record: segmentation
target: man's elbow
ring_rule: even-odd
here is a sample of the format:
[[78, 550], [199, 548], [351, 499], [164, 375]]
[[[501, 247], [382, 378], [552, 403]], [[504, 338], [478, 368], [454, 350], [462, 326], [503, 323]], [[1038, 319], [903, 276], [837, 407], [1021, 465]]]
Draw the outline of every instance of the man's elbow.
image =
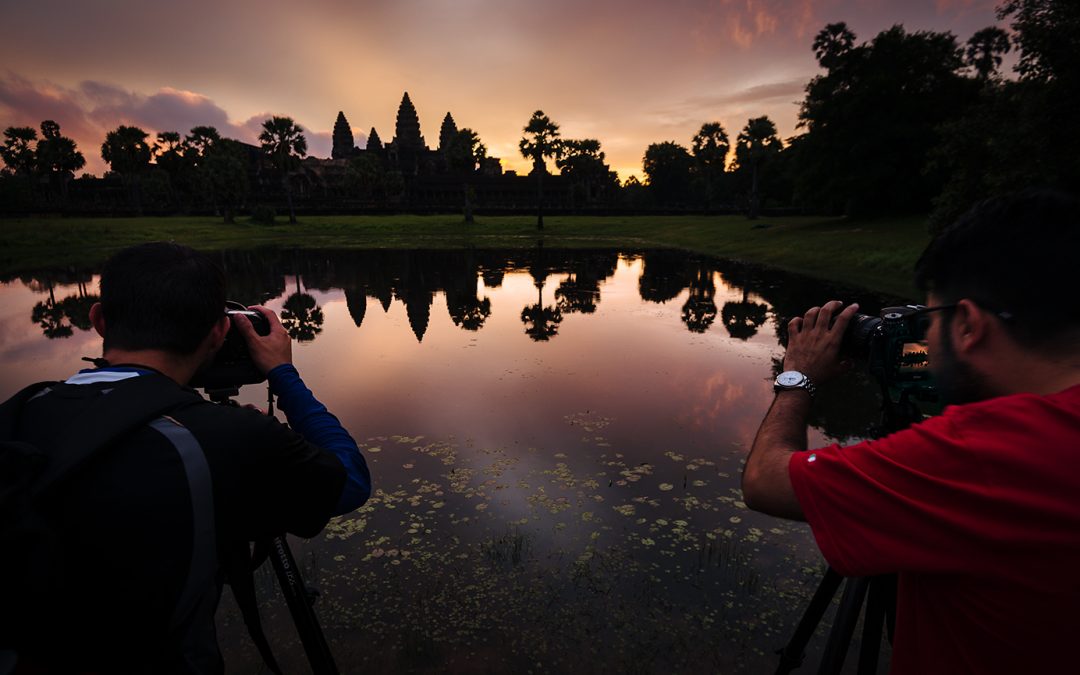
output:
[[762, 479], [760, 470], [752, 464], [748, 463], [743, 472], [741, 485], [743, 498], [743, 501], [749, 509], [756, 511], [764, 511], [763, 502], [764, 499], [762, 487]]
[[795, 495], [789, 478], [786, 473], [786, 465], [769, 467], [749, 461], [742, 475], [742, 485], [743, 501], [749, 509], [769, 515], [796, 520], [804, 520], [804, 515]]

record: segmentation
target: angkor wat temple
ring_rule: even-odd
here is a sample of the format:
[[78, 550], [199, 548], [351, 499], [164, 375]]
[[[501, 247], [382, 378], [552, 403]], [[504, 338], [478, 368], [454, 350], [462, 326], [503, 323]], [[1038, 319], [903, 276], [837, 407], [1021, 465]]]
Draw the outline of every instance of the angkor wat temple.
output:
[[[377, 130], [371, 127], [364, 148], [356, 147], [353, 130], [343, 111], [339, 112], [333, 128], [333, 145], [330, 159], [306, 158], [302, 164], [302, 171], [295, 184], [301, 203], [313, 207], [318, 200], [345, 208], [372, 206], [399, 207], [439, 210], [460, 208], [463, 200], [463, 181], [460, 173], [452, 171], [447, 154], [448, 145], [459, 129], [451, 113], [447, 112], [442, 120], [437, 148], [429, 147], [422, 133], [418, 113], [406, 91], [398, 108], [393, 139], [384, 144]], [[500, 158], [487, 156], [467, 181], [477, 207], [505, 210], [534, 209], [536, 201], [536, 184], [534, 180], [503, 169]], [[556, 208], [574, 207], [572, 185], [560, 175], [549, 175], [544, 180], [544, 205]]]

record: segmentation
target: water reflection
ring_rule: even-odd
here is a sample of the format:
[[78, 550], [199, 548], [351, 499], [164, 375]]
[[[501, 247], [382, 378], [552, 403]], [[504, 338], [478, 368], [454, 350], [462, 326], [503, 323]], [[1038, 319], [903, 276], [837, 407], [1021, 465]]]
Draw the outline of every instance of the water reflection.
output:
[[[829, 297], [860, 302], [867, 313], [895, 301], [742, 264], [673, 251], [567, 250], [535, 246], [519, 250], [393, 251], [228, 251], [215, 254], [227, 272], [230, 299], [277, 309], [299, 344], [293, 354], [308, 384], [361, 442], [373, 468], [378, 493], [360, 513], [336, 520], [326, 536], [298, 546], [308, 577], [322, 585], [321, 613], [344, 672], [451, 671], [481, 663], [493, 672], [764, 671], [773, 663], [767, 654], [784, 642], [817, 578], [818, 557], [806, 528], [747, 512], [737, 485], [741, 462], [769, 400], [788, 318]], [[31, 380], [66, 376], [99, 347], [86, 319], [96, 270], [32, 273], [0, 287], [0, 395], [6, 396]], [[874, 387], [855, 373], [818, 391], [811, 440], [860, 437], [877, 417]], [[222, 635], [231, 663], [256, 664], [238, 616], [226, 609]], [[265, 600], [285, 623], [271, 636], [287, 665], [303, 659], [270, 580]], [[263, 403], [266, 392], [245, 390], [240, 402]]]

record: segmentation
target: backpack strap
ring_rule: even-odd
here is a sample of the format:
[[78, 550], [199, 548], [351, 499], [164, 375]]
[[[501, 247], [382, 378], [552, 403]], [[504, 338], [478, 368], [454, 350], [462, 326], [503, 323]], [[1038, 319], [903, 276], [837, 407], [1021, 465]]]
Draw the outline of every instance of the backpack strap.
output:
[[[85, 465], [98, 451], [111, 445], [121, 437], [144, 426], [153, 419], [185, 404], [197, 403], [204, 400], [196, 392], [182, 388], [164, 376], [155, 374], [147, 374], [125, 380], [97, 396], [80, 410], [74, 419], [67, 420], [63, 428], [48, 445], [52, 459], [35, 483], [34, 496], [40, 498], [55, 488]], [[82, 388], [87, 385], [53, 384], [47, 394], [54, 396], [63, 395], [74, 387]]]

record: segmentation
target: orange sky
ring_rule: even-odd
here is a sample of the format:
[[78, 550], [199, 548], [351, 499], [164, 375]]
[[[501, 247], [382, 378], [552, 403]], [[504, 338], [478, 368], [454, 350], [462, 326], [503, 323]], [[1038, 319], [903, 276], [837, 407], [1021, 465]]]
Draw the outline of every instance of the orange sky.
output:
[[993, 0], [669, 0], [661, 3], [620, 0], [311, 0], [302, 4], [283, 0], [177, 1], [98, 0], [94, 2], [38, 0], [5, 6], [5, 38], [0, 48], [0, 127], [37, 124], [53, 118], [78, 142], [93, 174], [104, 172], [99, 150], [106, 131], [124, 122], [155, 132], [212, 123], [226, 135], [254, 143], [260, 123], [271, 114], [290, 115], [307, 131], [310, 155], [329, 156], [331, 127], [339, 109], [345, 112], [362, 148], [373, 125], [385, 143], [392, 138], [395, 113], [403, 91], [409, 91], [429, 145], [436, 146], [441, 118], [450, 110], [459, 126], [473, 128], [506, 168], [528, 170], [516, 148], [522, 129], [533, 110], [542, 109], [561, 126], [565, 138], [598, 138], [619, 178], [641, 173], [641, 157], [649, 143], [671, 140], [686, 145], [703, 122], [720, 120], [733, 139], [750, 116], [770, 115], [785, 138], [794, 134], [804, 85], [818, 71], [810, 47], [814, 34], [829, 22], [846, 21], [862, 41], [897, 22], [912, 30], [951, 30], [963, 42], [977, 29], [996, 23]]

